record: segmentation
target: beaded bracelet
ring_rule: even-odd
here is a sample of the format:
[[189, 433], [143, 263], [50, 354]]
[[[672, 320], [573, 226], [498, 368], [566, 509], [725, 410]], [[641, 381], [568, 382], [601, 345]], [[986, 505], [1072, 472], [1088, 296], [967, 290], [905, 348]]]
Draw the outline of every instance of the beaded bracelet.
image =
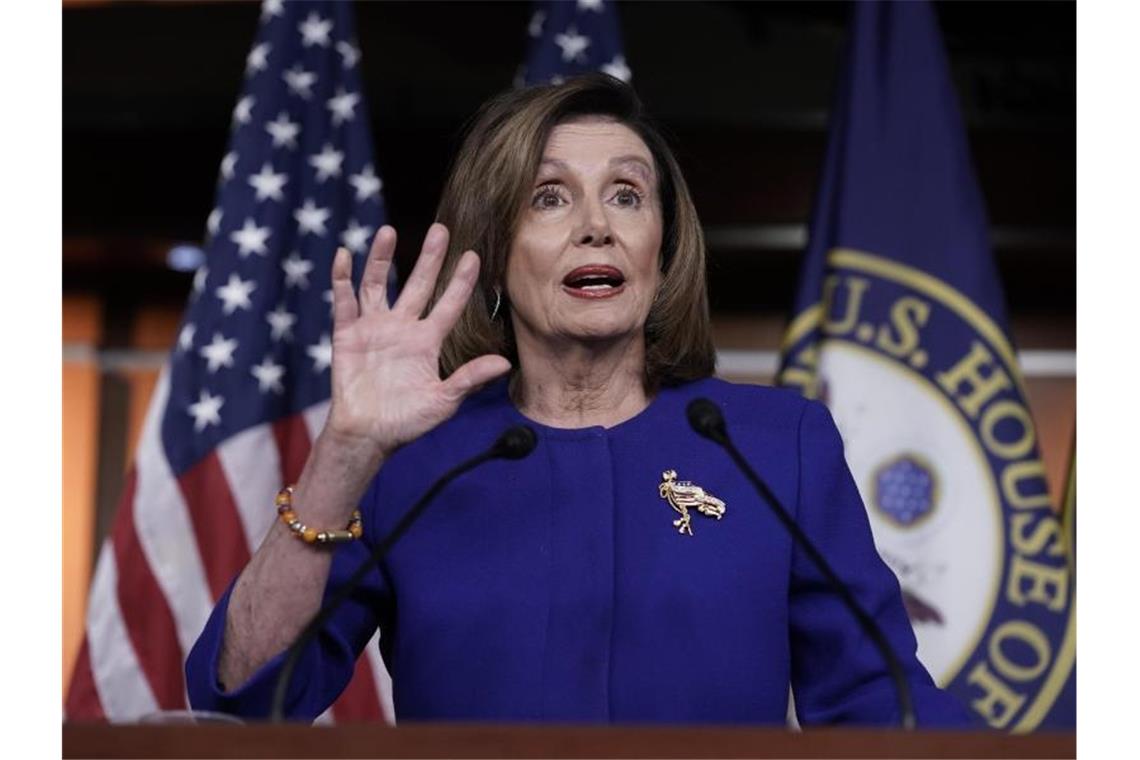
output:
[[360, 538], [362, 534], [362, 519], [359, 510], [354, 511], [345, 530], [318, 531], [303, 524], [293, 510], [292, 501], [294, 486], [289, 485], [283, 488], [278, 492], [275, 501], [279, 517], [287, 526], [295, 537], [309, 544], [317, 543], [321, 544], [349, 542]]

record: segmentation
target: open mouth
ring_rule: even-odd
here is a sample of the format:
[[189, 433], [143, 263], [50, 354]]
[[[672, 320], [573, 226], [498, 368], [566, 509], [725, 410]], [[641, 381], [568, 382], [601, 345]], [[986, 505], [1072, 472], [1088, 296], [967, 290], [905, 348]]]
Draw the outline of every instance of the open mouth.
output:
[[574, 269], [564, 277], [562, 284], [564, 289], [569, 293], [578, 297], [591, 298], [608, 297], [616, 294], [623, 289], [625, 278], [621, 271], [615, 267], [604, 265], [588, 265]]

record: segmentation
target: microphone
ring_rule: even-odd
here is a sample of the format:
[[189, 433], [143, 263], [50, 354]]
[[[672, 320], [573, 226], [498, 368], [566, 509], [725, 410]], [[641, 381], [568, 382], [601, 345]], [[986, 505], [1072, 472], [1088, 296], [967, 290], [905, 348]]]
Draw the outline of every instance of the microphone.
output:
[[900, 726], [905, 730], [914, 730], [915, 717], [910, 686], [905, 677], [902, 666], [882, 631], [874, 620], [859, 604], [849, 588], [835, 573], [819, 551], [809, 539], [764, 481], [759, 477], [730, 439], [722, 412], [716, 404], [705, 398], [697, 398], [690, 402], [686, 410], [688, 420], [694, 431], [724, 448], [735, 463], [808, 556], [859, 623], [865, 633], [874, 643], [886, 663], [896, 691], [900, 712]]
[[493, 457], [514, 460], [521, 460], [530, 454], [537, 445], [537, 438], [532, 428], [524, 425], [517, 425], [505, 430], [492, 446]]
[[692, 428], [699, 434], [723, 446], [730, 443], [727, 434], [725, 420], [719, 407], [706, 398], [697, 398], [690, 402], [686, 410], [687, 417]]
[[359, 585], [367, 573], [384, 558], [395, 543], [412, 525], [445, 486], [458, 477], [493, 459], [520, 460], [529, 455], [537, 445], [537, 436], [529, 426], [516, 425], [506, 429], [489, 448], [454, 467], [439, 477], [389, 532], [374, 546], [370, 555], [303, 629], [288, 651], [280, 673], [276, 681], [270, 712], [270, 721], [276, 723], [283, 722], [284, 702], [302, 651], [315, 637], [339, 607]]

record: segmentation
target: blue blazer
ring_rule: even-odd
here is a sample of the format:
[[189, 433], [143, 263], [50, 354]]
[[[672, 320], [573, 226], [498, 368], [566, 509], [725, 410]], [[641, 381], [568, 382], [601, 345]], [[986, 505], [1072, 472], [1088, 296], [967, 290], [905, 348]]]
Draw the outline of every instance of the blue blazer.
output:
[[[612, 428], [556, 429], [528, 421], [511, 404], [504, 380], [469, 398], [453, 418], [390, 457], [361, 502], [366, 540], [336, 549], [326, 598], [440, 473], [486, 447], [511, 424], [526, 422], [538, 432], [538, 447], [523, 461], [493, 461], [453, 482], [421, 517], [302, 658], [287, 703], [290, 716], [312, 719], [341, 693], [364, 646], [379, 625], [382, 655], [392, 677], [396, 720], [643, 722], [785, 724], [790, 683], [800, 723], [895, 724], [896, 697], [879, 652], [723, 451], [688, 428], [684, 407], [694, 397], [707, 396], [723, 408], [732, 438], [885, 632], [905, 667], [922, 725], [970, 725], [971, 719], [952, 697], [938, 689], [915, 656], [916, 644], [894, 576], [877, 554], [864, 508], [844, 459], [841, 439], [826, 407], [789, 391], [708, 379], [661, 390], [643, 413]], [[229, 594], [223, 595], [185, 664], [192, 707], [254, 717], [265, 717], [282, 656], [269, 661], [241, 688], [224, 694], [215, 676]], [[659, 488], [668, 469], [725, 503], [720, 520], [689, 509], [692, 535], [681, 534], [673, 521], [680, 519]]]

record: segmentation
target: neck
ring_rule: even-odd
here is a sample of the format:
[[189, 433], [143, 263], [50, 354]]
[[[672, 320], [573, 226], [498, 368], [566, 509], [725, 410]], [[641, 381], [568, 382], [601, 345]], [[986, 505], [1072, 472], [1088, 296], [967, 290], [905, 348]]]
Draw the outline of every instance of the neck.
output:
[[572, 428], [596, 426], [611, 427], [635, 416], [646, 408], [650, 400], [644, 388], [645, 347], [643, 337], [638, 336], [608, 342], [586, 343], [573, 340], [558, 346], [522, 339], [518, 345], [520, 369], [514, 389], [515, 402], [523, 414], [539, 423], [553, 427]]

